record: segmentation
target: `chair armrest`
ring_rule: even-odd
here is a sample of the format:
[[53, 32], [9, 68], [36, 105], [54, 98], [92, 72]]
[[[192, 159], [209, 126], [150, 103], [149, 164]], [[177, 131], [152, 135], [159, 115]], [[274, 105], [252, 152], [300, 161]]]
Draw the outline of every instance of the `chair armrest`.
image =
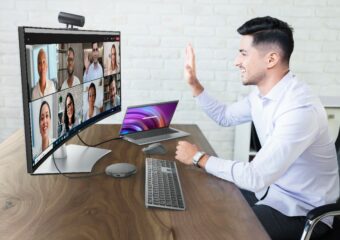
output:
[[339, 203], [335, 203], [333, 204], [329, 204], [318, 207], [308, 212], [307, 216], [307, 220], [308, 219], [312, 221], [321, 216], [327, 213], [338, 211], [340, 211], [340, 205]]

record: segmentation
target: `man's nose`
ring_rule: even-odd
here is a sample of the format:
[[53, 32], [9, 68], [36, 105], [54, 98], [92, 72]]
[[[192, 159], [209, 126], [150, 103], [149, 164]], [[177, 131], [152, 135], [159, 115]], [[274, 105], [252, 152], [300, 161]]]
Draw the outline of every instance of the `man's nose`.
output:
[[237, 67], [239, 67], [241, 64], [238, 56], [237, 56], [234, 61], [234, 65]]

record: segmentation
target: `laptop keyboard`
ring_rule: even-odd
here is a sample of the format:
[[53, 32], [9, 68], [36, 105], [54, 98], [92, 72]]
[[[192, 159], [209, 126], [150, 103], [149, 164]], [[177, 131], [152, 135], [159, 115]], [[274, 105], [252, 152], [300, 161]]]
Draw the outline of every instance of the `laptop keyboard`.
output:
[[161, 135], [169, 134], [173, 133], [177, 133], [177, 131], [173, 129], [169, 128], [160, 128], [162, 129], [157, 129], [141, 132], [139, 132], [135, 134], [130, 134], [129, 137], [136, 140], [140, 139], [153, 137]]
[[174, 161], [167, 160], [163, 160], [151, 158], [146, 158], [145, 187], [145, 203], [146, 207], [156, 207], [172, 209], [177, 210], [185, 210], [185, 205], [182, 190], [178, 174], [176, 164]]

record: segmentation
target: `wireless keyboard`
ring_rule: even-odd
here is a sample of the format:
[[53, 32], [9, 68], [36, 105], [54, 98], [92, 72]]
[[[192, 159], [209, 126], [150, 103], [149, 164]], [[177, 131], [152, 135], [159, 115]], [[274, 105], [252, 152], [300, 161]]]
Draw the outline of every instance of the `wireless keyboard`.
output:
[[146, 207], [155, 207], [171, 209], [178, 210], [185, 210], [185, 204], [181, 186], [175, 161], [168, 160], [164, 160], [152, 158], [146, 158], [145, 177], [145, 203]]

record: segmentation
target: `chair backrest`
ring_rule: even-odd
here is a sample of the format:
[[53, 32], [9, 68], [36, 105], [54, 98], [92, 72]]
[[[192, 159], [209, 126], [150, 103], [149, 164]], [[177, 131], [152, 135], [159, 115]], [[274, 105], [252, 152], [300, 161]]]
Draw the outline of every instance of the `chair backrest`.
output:
[[[339, 132], [336, 140], [335, 143], [335, 144], [337, 155], [338, 166], [339, 174], [340, 177], [340, 129], [339, 127]], [[337, 202], [339, 203], [340, 201], [340, 197]]]
[[[339, 127], [339, 132], [336, 140], [335, 143], [336, 150], [337, 154], [337, 158], [339, 166], [340, 166], [340, 129]], [[339, 174], [340, 172], [340, 167], [339, 169]]]

